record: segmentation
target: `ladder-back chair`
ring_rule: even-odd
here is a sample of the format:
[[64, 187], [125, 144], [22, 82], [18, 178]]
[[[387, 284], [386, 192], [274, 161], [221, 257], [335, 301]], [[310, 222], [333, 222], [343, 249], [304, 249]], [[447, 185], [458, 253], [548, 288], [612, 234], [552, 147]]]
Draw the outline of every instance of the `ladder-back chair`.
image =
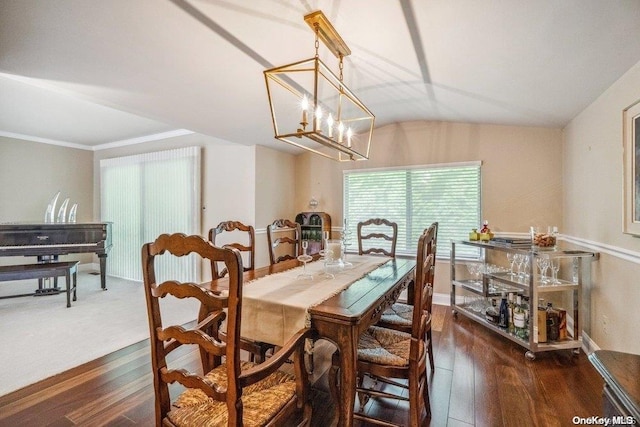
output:
[[395, 258], [396, 247], [398, 232], [398, 227], [396, 223], [382, 218], [372, 218], [365, 221], [362, 221], [357, 224], [358, 250], [360, 255], [367, 254], [380, 254]]
[[[183, 234], [163, 235], [142, 247], [142, 262], [145, 294], [148, 312], [155, 397], [156, 425], [175, 426], [217, 425], [224, 426], [255, 425], [282, 425], [286, 419], [295, 416], [296, 420], [308, 424], [311, 414], [308, 398], [308, 382], [303, 360], [304, 342], [309, 333], [307, 329], [301, 330], [265, 363], [258, 365], [240, 360], [240, 353], [243, 276], [241, 255], [237, 249], [217, 247], [199, 236], [187, 236]], [[171, 256], [182, 257], [195, 253], [207, 262], [223, 262], [228, 270], [229, 280], [229, 291], [211, 291], [192, 283], [168, 279], [157, 282], [155, 264], [157, 258]], [[160, 307], [160, 299], [168, 297], [200, 301], [200, 308], [194, 328], [164, 324]], [[170, 364], [166, 358], [171, 352], [185, 344], [197, 345], [199, 349], [202, 373], [191, 373], [183, 358], [171, 358]], [[176, 400], [171, 401], [168, 384], [177, 382], [187, 388]], [[291, 356], [293, 359], [295, 376], [278, 370]], [[225, 340], [221, 339], [218, 332], [221, 327], [225, 332]]]

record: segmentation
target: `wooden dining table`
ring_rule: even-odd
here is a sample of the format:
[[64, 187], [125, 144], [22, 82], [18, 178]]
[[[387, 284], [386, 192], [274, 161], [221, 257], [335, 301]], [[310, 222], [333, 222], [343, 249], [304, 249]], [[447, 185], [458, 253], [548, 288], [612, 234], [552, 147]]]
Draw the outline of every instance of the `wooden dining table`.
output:
[[[336, 345], [340, 353], [340, 399], [336, 402], [337, 411], [335, 423], [341, 426], [352, 426], [355, 399], [357, 347], [360, 335], [370, 326], [376, 323], [386, 308], [396, 301], [402, 291], [411, 284], [414, 278], [416, 263], [415, 259], [405, 258], [389, 258], [362, 276], [354, 279], [346, 288], [322, 301], [310, 301], [308, 311], [310, 318], [310, 325], [318, 337], [331, 341]], [[296, 259], [245, 272], [243, 277], [245, 286], [251, 286], [252, 282], [257, 284], [257, 279], [284, 272], [302, 265]], [[227, 279], [223, 278], [202, 285], [215, 290], [228, 289]], [[349, 255], [350, 260], [356, 261], [359, 255]], [[313, 286], [313, 281], [309, 281], [309, 286]]]

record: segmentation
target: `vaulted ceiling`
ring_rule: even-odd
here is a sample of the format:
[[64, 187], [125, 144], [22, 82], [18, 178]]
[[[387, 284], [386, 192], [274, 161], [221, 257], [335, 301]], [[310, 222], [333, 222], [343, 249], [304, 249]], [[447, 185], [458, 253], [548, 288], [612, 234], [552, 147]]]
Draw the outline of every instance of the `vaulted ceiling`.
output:
[[[333, 0], [135, 0], [1, 0], [0, 5], [0, 135], [71, 145], [90, 149], [155, 134], [168, 135], [191, 131], [229, 142], [248, 145], [259, 144], [288, 149], [274, 139], [262, 70], [314, 56], [314, 34], [303, 20], [304, 15], [321, 8], [353, 52], [345, 61], [345, 82], [376, 115], [376, 126], [411, 120], [436, 120], [562, 128], [640, 59], [640, 0]], [[321, 58], [331, 65], [335, 59], [321, 47]]]

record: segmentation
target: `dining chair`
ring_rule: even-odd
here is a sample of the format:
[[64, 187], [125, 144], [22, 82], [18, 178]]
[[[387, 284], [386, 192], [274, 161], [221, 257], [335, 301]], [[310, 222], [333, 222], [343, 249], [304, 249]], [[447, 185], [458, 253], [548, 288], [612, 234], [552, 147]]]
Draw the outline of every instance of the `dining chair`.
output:
[[[408, 303], [397, 302], [393, 303], [390, 307], [385, 310], [376, 325], [382, 327], [388, 328], [410, 333], [412, 328], [414, 302], [414, 293], [412, 290], [407, 299]], [[435, 273], [435, 263], [437, 240], [438, 222], [434, 222], [428, 228], [423, 231], [426, 236], [426, 255], [433, 255], [434, 259], [434, 264], [433, 273]], [[430, 365], [432, 372], [434, 368], [434, 361], [432, 341], [432, 331], [430, 326], [432, 319], [432, 297], [429, 297], [425, 306], [428, 324], [426, 340]], [[432, 276], [431, 281], [435, 280], [435, 275]], [[415, 287], [415, 282], [410, 286]]]
[[[252, 271], [255, 267], [255, 231], [253, 226], [244, 224], [238, 221], [224, 221], [219, 223], [216, 227], [209, 230], [208, 236], [209, 240], [215, 245], [236, 248], [244, 255], [243, 260], [243, 271]], [[242, 348], [250, 353], [250, 361], [259, 363], [265, 360], [269, 351], [274, 351], [275, 346], [271, 344], [263, 342], [250, 340], [242, 338]], [[215, 280], [224, 277], [229, 273], [223, 263], [212, 261], [211, 263], [212, 279]], [[222, 263], [222, 268], [218, 265]]]
[[267, 231], [269, 251], [270, 261], [271, 265], [290, 259], [295, 259], [302, 254], [301, 241], [301, 225], [287, 219], [277, 219], [267, 227]]
[[357, 226], [358, 251], [359, 255], [368, 254], [380, 254], [395, 258], [396, 247], [398, 232], [398, 227], [396, 223], [382, 218], [373, 218], [359, 222]]
[[[243, 271], [252, 271], [255, 267], [255, 231], [253, 226], [244, 224], [238, 221], [224, 221], [219, 223], [216, 227], [209, 230], [208, 239], [215, 245], [237, 248], [243, 255]], [[227, 272], [226, 268], [219, 269], [218, 262], [212, 262], [212, 279], [218, 279], [226, 276]], [[229, 242], [229, 239], [236, 241]], [[228, 233], [223, 237], [222, 235]]]
[[[238, 249], [217, 247], [200, 236], [187, 236], [183, 234], [163, 234], [153, 242], [144, 244], [142, 248], [142, 266], [150, 332], [152, 370], [154, 379], [156, 426], [198, 426], [281, 425], [292, 416], [304, 425], [309, 425], [311, 417], [308, 380], [302, 354], [305, 340], [311, 332], [307, 329], [300, 330], [275, 354], [261, 365], [241, 360], [240, 341], [243, 281], [242, 257]], [[228, 270], [229, 280], [229, 291], [211, 291], [190, 282], [185, 282], [168, 279], [157, 282], [155, 265], [157, 259], [164, 257], [182, 257], [194, 253], [207, 262], [222, 261]], [[199, 300], [200, 306], [196, 324], [192, 326], [164, 324], [160, 305], [160, 298], [175, 297], [181, 300]], [[199, 349], [202, 373], [190, 372], [187, 360], [183, 357], [166, 357], [183, 345], [196, 345]], [[187, 388], [175, 400], [171, 399], [168, 385], [176, 382]], [[286, 373], [279, 369], [289, 358], [293, 359], [294, 374]], [[221, 327], [225, 330], [226, 340], [220, 339], [218, 332]]]
[[[361, 410], [370, 398], [390, 398], [409, 402], [409, 426], [424, 426], [431, 413], [426, 372], [426, 345], [425, 341], [426, 331], [430, 327], [426, 307], [431, 299], [433, 290], [433, 281], [434, 254], [427, 255], [428, 234], [424, 233], [420, 238], [417, 257], [415, 292], [415, 307], [421, 308], [413, 311], [412, 327], [410, 333], [374, 326], [369, 327], [360, 337], [357, 350], [356, 377], [356, 392], [360, 398]], [[338, 397], [339, 383], [339, 359], [340, 355], [337, 351], [333, 354], [329, 377], [330, 391], [334, 399]], [[396, 425], [386, 420], [374, 417], [361, 411], [354, 412], [354, 419], [367, 420], [374, 424], [392, 426]], [[404, 394], [395, 394], [384, 389], [386, 384], [408, 389], [408, 397]], [[375, 379], [374, 387], [380, 385], [379, 389], [365, 387], [365, 376]]]

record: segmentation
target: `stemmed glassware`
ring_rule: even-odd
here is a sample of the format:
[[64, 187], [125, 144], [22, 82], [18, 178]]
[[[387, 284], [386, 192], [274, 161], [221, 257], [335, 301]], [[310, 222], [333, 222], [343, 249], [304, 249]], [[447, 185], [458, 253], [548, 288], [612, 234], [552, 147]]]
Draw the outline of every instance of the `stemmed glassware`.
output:
[[522, 254], [514, 254], [515, 264], [516, 262], [517, 268], [517, 278], [521, 278], [523, 273], [522, 271], [522, 267], [524, 260], [525, 256]]
[[540, 280], [543, 284], [548, 282], [548, 280], [546, 277], [546, 272], [549, 267], [549, 258], [545, 257], [539, 257], [535, 259], [540, 272], [541, 277]]
[[507, 259], [509, 263], [510, 267], [509, 277], [513, 277], [517, 275], [514, 273], [515, 259], [515, 255], [517, 254], [510, 252], [508, 252], [507, 255]]
[[528, 255], [523, 255], [523, 278], [525, 281], [529, 279], [529, 275], [528, 273], [529, 269], [530, 259]]
[[297, 257], [298, 261], [303, 262], [303, 272], [297, 276], [297, 279], [313, 280], [313, 275], [306, 272], [306, 264], [314, 258], [307, 254], [308, 244], [308, 240], [303, 240], [302, 242], [303, 254]]
[[319, 253], [323, 260], [324, 266], [324, 271], [321, 277], [328, 279], [332, 279], [336, 277], [328, 271], [328, 259], [327, 255], [328, 243], [330, 235], [329, 236], [329, 231], [323, 231], [323, 243], [324, 249], [320, 250]]
[[549, 259], [549, 265], [552, 272], [552, 278], [551, 283], [554, 284], [559, 284], [561, 283], [557, 276], [560, 268], [560, 260], [558, 259]]
[[350, 238], [351, 232], [348, 228], [348, 223], [345, 217], [342, 232], [343, 251], [342, 258], [343, 264], [346, 269], [354, 265], [346, 260], [347, 248], [350, 244]]

